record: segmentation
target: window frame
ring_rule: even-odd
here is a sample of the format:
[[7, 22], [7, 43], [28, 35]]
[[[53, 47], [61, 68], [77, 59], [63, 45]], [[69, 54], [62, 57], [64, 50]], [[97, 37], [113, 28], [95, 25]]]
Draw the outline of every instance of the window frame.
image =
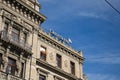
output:
[[23, 78], [25, 77], [25, 69], [24, 71], [25, 67], [25, 63], [22, 62], [21, 64], [21, 68], [20, 77]]
[[[40, 59], [46, 61], [47, 55], [47, 48], [41, 45], [40, 47]], [[43, 47], [44, 51], [42, 50], [41, 50]]]
[[50, 73], [42, 69], [38, 68], [37, 67], [37, 71], [39, 76], [38, 75], [38, 80], [40, 80], [40, 75], [41, 75], [45, 77], [45, 80], [48, 80], [48, 74]]
[[16, 27], [12, 27], [11, 36], [12, 40], [16, 41], [14, 42], [19, 42], [20, 34], [20, 30], [17, 28]]
[[2, 64], [2, 54], [0, 52], [0, 70], [1, 72]]
[[57, 67], [62, 68], [62, 56], [60, 54], [56, 54], [56, 61]]
[[47, 80], [46, 79], [46, 77], [47, 76], [40, 74], [39, 75], [39, 80], [41, 80], [40, 78], [42, 78], [42, 80]]
[[25, 32], [22, 32], [23, 36], [21, 38], [20, 42], [22, 45], [23, 46], [27, 45], [27, 35], [29, 35]]
[[75, 75], [75, 62], [71, 61], [70, 62], [70, 68], [71, 74]]
[[6, 69], [6, 73], [10, 73], [11, 75], [15, 75], [16, 71], [16, 66], [17, 68], [16, 61], [16, 60], [12, 58], [11, 59], [9, 56], [7, 65]]
[[9, 23], [7, 22], [4, 23], [3, 32], [4, 32], [3, 36], [7, 36], [9, 25]]

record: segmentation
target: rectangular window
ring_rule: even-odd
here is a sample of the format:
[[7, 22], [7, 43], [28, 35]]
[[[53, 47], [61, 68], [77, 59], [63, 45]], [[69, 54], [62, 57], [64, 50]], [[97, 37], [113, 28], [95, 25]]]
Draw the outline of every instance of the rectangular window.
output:
[[40, 74], [39, 79], [40, 80], [46, 80], [46, 76]]
[[46, 61], [46, 57], [47, 53], [46, 52], [46, 48], [42, 46], [41, 45], [40, 52], [40, 59], [41, 59], [45, 61]]
[[27, 34], [25, 33], [24, 32], [21, 40], [22, 47], [23, 46], [26, 44], [27, 37]]
[[16, 60], [9, 58], [8, 59], [8, 64], [7, 65], [6, 72], [11, 74], [14, 75], [15, 75], [16, 67]]
[[5, 22], [4, 26], [3, 35], [3, 36], [7, 36], [8, 28], [9, 24]]
[[70, 63], [71, 73], [71, 74], [75, 75], [75, 63], [71, 61]]
[[27, 35], [26, 33], [23, 33], [23, 42], [26, 43]]
[[62, 60], [61, 62], [62, 58], [61, 60], [61, 55], [58, 54], [56, 55], [57, 67], [61, 68], [62, 64]]
[[2, 61], [2, 54], [0, 54], [0, 69], [1, 71]]
[[21, 72], [20, 77], [23, 78], [24, 76], [24, 63], [22, 63]]
[[13, 27], [11, 34], [11, 37], [13, 41], [18, 42], [19, 40], [19, 30]]

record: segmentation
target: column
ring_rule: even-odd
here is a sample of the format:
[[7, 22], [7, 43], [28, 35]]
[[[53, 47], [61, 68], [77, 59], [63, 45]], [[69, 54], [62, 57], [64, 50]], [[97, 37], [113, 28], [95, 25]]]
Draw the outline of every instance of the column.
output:
[[20, 45], [24, 47], [25, 43], [24, 44], [23, 39], [24, 33], [23, 35], [23, 30], [20, 30], [20, 34], [19, 39]]
[[83, 79], [83, 72], [82, 65], [82, 61], [80, 59], [79, 66], [80, 74], [80, 78]]
[[10, 40], [11, 39], [11, 35], [13, 22], [11, 21], [8, 26], [8, 29], [7, 36]]
[[20, 77], [20, 75], [22, 68], [22, 62], [21, 64], [23, 56], [23, 54], [25, 53], [21, 52], [20, 57], [16, 62], [17, 68], [17, 76]]
[[3, 10], [1, 8], [0, 10], [0, 31], [2, 31], [2, 23], [3, 25], [2, 18]]
[[4, 12], [1, 8], [0, 13], [0, 31], [2, 31], [4, 27], [5, 20], [4, 16], [3, 18], [2, 16]]
[[3, 71], [6, 72], [6, 69], [8, 61], [8, 57], [10, 50], [10, 46], [8, 46], [7, 50], [6, 48], [6, 53], [2, 56], [3, 58]]
[[34, 78], [38, 77], [35, 75], [37, 74], [36, 67], [36, 59], [38, 46], [38, 31], [34, 29], [33, 32], [33, 39], [32, 37], [33, 41], [32, 52], [33, 54], [32, 55], [31, 66], [30, 64], [31, 68], [31, 77], [30, 75], [31, 80], [33, 79], [34, 80]]

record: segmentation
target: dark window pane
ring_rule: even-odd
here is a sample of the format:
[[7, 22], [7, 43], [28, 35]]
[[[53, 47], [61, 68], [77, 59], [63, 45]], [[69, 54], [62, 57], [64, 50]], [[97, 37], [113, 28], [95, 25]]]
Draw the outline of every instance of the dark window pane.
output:
[[42, 75], [40, 75], [39, 78], [39, 80], [46, 80], [46, 76]]
[[0, 54], [0, 69], [1, 71], [2, 59], [2, 54]]
[[75, 63], [71, 61], [70, 64], [71, 70], [71, 74], [74, 74], [75, 76]]
[[62, 65], [61, 59], [61, 55], [58, 55], [57, 53], [56, 57], [57, 65], [60, 69], [61, 67], [61, 63]]
[[42, 60], [46, 61], [46, 54], [42, 53], [41, 52], [41, 56], [40, 56]]
[[8, 58], [8, 64], [6, 70], [6, 72], [11, 74], [14, 75], [15, 75], [16, 67], [16, 61], [14, 59]]
[[26, 42], [27, 38], [27, 34], [25, 33], [24, 32], [21, 40], [22, 47], [23, 46], [24, 46]]
[[21, 76], [19, 77], [23, 78], [24, 76], [24, 63], [22, 63], [21, 72]]
[[3, 32], [4, 30], [3, 36], [6, 36], [8, 31], [8, 25], [10, 24], [6, 23], [4, 24], [4, 28]]
[[40, 52], [40, 59], [44, 60], [45, 62], [46, 60], [46, 48], [42, 46], [41, 45]]
[[19, 30], [18, 30], [15, 28], [12, 29], [11, 37], [13, 41], [18, 42], [19, 40]]

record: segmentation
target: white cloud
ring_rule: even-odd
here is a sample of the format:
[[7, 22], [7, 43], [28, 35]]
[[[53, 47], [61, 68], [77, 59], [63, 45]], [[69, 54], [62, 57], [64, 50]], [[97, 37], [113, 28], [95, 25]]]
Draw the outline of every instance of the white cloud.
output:
[[[103, 2], [105, 1], [99, 0], [89, 0], [91, 1], [87, 0], [83, 1], [84, 0], [60, 0], [62, 1], [54, 0], [50, 1], [52, 0], [39, 0], [40, 2], [45, 4], [46, 5], [48, 4], [47, 8], [48, 10], [46, 14], [47, 14], [48, 17], [49, 15], [49, 19], [54, 19], [54, 20], [58, 19], [62, 17], [63, 19], [65, 16], [76, 15], [77, 13], [77, 16], [89, 17], [94, 18], [105, 18], [104, 13], [104, 12], [108, 11], [105, 9], [107, 9], [105, 5], [107, 5]], [[44, 5], [43, 8], [41, 9], [44, 9]], [[50, 8], [51, 7], [53, 8]]]
[[89, 80], [120, 80], [120, 76], [109, 74], [101, 74], [89, 73], [88, 75], [87, 73], [88, 79]]
[[120, 64], [120, 54], [114, 54], [116, 53], [112, 54], [114, 53], [110, 53], [106, 54], [96, 55], [92, 56], [94, 55], [90, 56], [87, 56], [86, 60], [87, 62], [91, 62], [94, 63], [95, 62], [109, 64]]
[[91, 18], [98, 18], [103, 19], [107, 19], [104, 15], [95, 13], [90, 12], [92, 13], [86, 12], [81, 12], [76, 14], [79, 16]]

